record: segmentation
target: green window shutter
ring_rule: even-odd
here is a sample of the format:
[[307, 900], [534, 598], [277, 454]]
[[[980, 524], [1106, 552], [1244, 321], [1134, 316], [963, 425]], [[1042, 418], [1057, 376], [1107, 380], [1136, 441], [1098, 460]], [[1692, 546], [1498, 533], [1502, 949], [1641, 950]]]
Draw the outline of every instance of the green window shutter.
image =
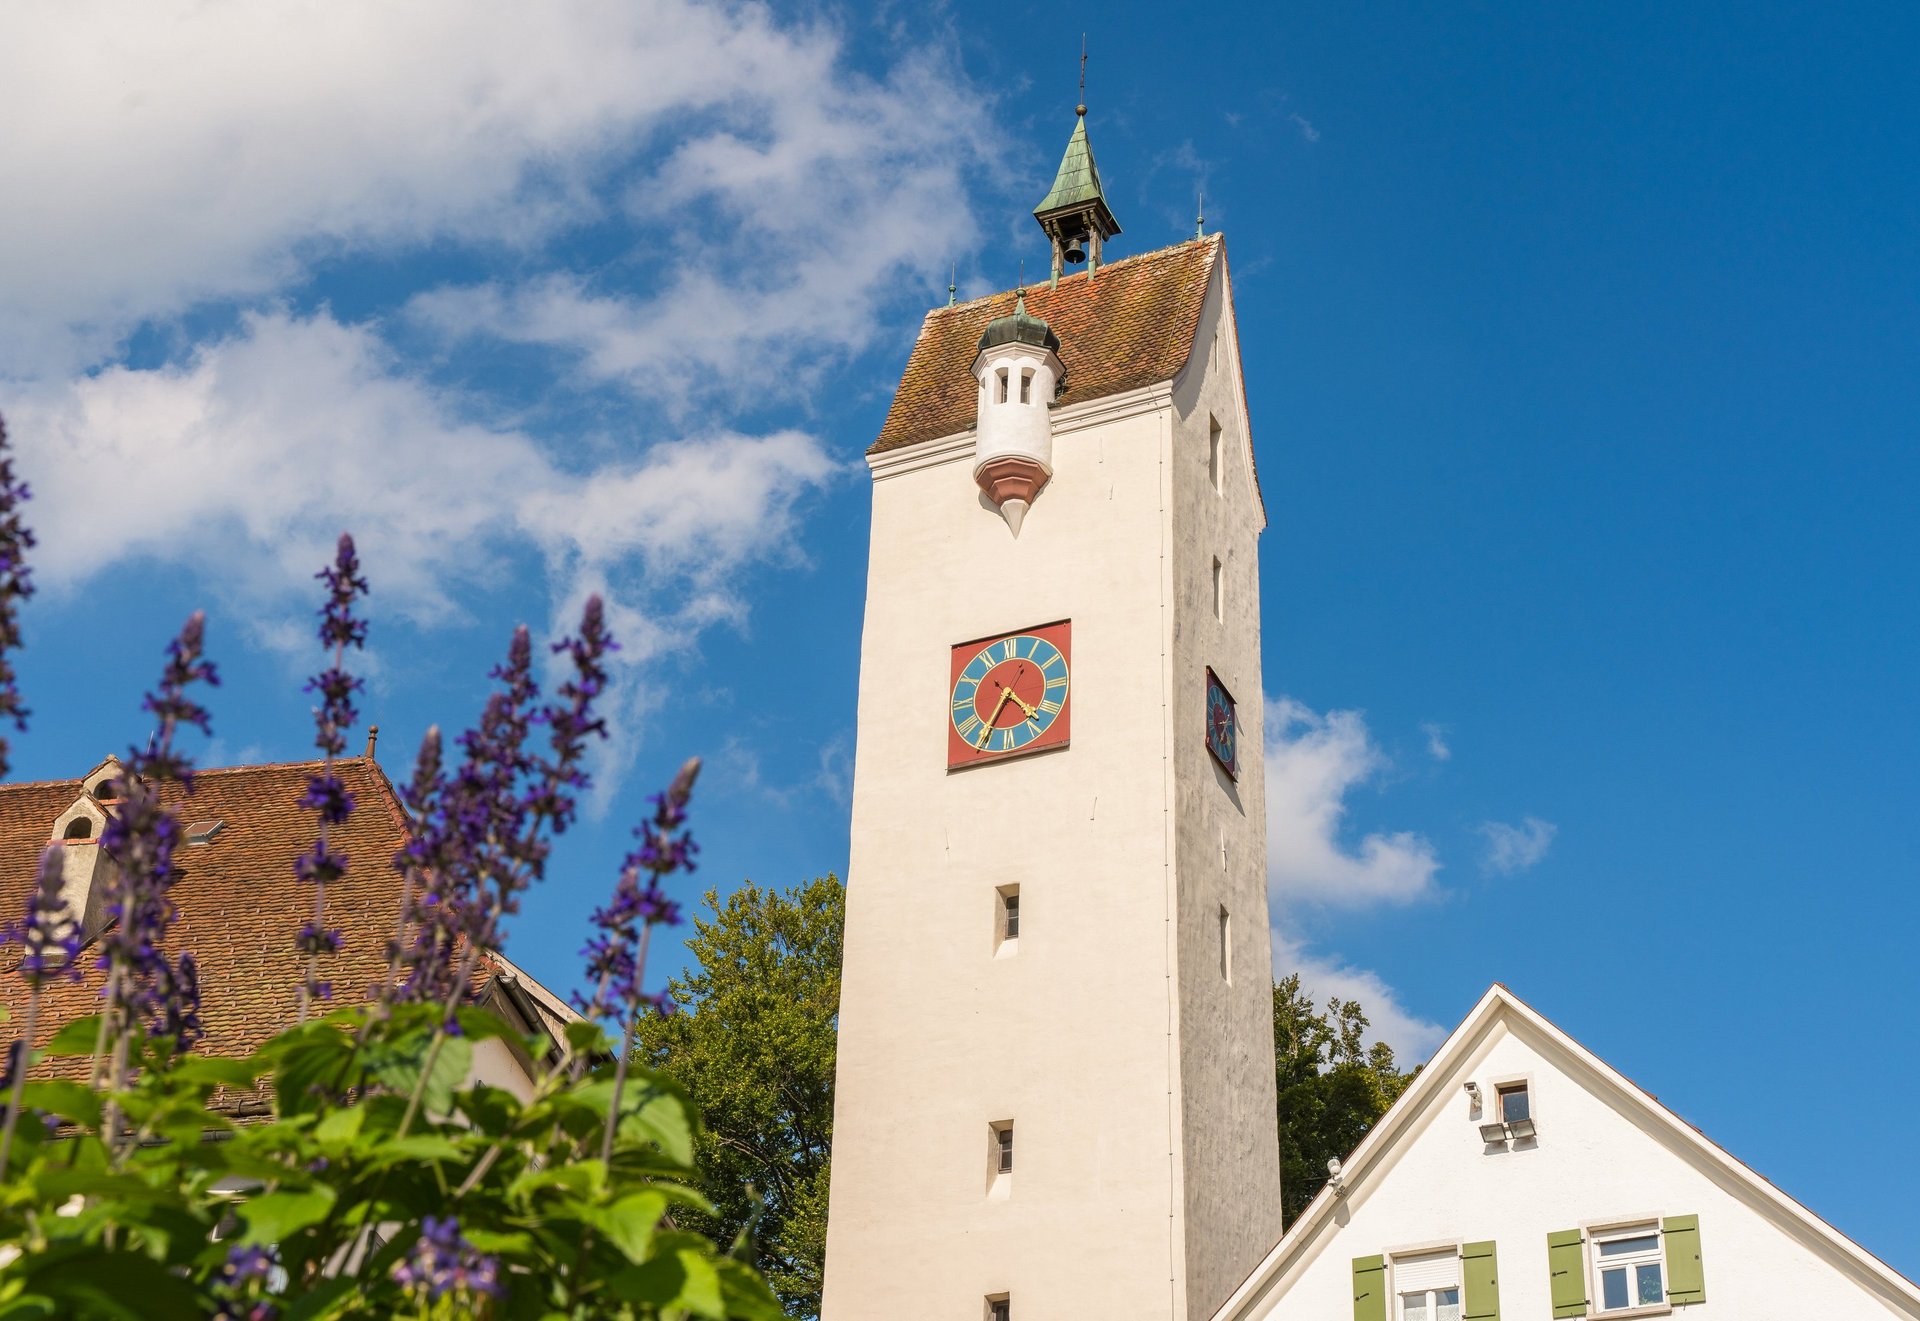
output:
[[1556, 1318], [1585, 1317], [1588, 1311], [1583, 1235], [1578, 1229], [1548, 1233], [1548, 1248], [1551, 1288], [1552, 1315]]
[[1500, 1314], [1495, 1242], [1468, 1243], [1462, 1247], [1464, 1298], [1463, 1321], [1499, 1321]]
[[1668, 1296], [1671, 1303], [1679, 1305], [1704, 1303], [1704, 1277], [1697, 1215], [1667, 1217], [1662, 1223], [1665, 1246]]
[[1353, 1311], [1354, 1321], [1387, 1321], [1388, 1313], [1386, 1291], [1386, 1261], [1383, 1255], [1353, 1258], [1352, 1266], [1354, 1307]]

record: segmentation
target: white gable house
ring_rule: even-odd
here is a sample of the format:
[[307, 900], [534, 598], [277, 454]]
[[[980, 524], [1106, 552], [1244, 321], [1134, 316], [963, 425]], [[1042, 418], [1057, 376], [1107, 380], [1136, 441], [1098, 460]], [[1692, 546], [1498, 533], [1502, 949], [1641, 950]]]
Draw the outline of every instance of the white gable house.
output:
[[1215, 1315], [1221, 1321], [1477, 1321], [1674, 1316], [1691, 1321], [1869, 1321], [1920, 1317], [1920, 1290], [1721, 1149], [1502, 987], [1492, 988], [1249, 1278]]

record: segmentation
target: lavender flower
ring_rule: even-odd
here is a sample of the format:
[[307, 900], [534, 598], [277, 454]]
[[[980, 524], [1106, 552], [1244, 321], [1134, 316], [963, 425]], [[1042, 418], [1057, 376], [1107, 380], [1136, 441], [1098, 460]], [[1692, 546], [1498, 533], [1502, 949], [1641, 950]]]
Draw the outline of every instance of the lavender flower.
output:
[[353, 614], [354, 603], [370, 589], [361, 574], [352, 537], [344, 532], [338, 540], [335, 562], [315, 576], [328, 586], [328, 598], [320, 613], [319, 641], [331, 649], [330, 665], [311, 680], [306, 690], [319, 693], [322, 700], [316, 711], [316, 745], [324, 755], [324, 770], [310, 778], [300, 805], [317, 813], [320, 824], [314, 846], [295, 861], [296, 877], [315, 886], [314, 917], [296, 934], [296, 948], [306, 955], [306, 971], [300, 994], [300, 1016], [303, 1021], [311, 1001], [331, 999], [331, 985], [318, 977], [319, 955], [337, 952], [341, 943], [340, 931], [325, 926], [326, 886], [346, 872], [349, 858], [329, 845], [329, 830], [346, 822], [356, 806], [352, 795], [333, 769], [334, 758], [346, 750], [345, 732], [358, 716], [351, 698], [364, 685], [343, 667], [346, 647], [363, 647], [368, 625]]
[[178, 873], [172, 860], [182, 832], [175, 814], [161, 806], [159, 782], [172, 778], [192, 792], [192, 762], [175, 747], [175, 736], [183, 724], [209, 733], [207, 711], [189, 696], [194, 683], [218, 684], [215, 667], [203, 657], [204, 616], [196, 611], [170, 646], [160, 685], [142, 704], [160, 720], [149, 747], [130, 751], [125, 773], [115, 785], [119, 806], [102, 831], [100, 847], [117, 865], [109, 875], [106, 897], [110, 918], [99, 966], [107, 970], [108, 1021], [123, 1011], [143, 1016], [154, 1033], [174, 1036], [178, 1047], [187, 1048], [199, 1036], [189, 1001], [198, 1003], [190, 958], [170, 965], [162, 950], [166, 933], [178, 911], [169, 894]]
[[258, 1288], [272, 1289], [280, 1264], [276, 1249], [254, 1246], [236, 1246], [231, 1248], [215, 1284], [216, 1291], [226, 1296], [214, 1314], [216, 1321], [272, 1321], [280, 1315], [279, 1308], [270, 1300], [246, 1298]]
[[[581, 765], [589, 738], [606, 732], [594, 708], [606, 685], [605, 657], [616, 648], [605, 628], [602, 602], [595, 596], [586, 601], [579, 632], [553, 648], [570, 659], [573, 672], [558, 690], [556, 702], [542, 708], [532, 672], [532, 646], [526, 628], [516, 629], [506, 661], [492, 673], [497, 683], [475, 728], [461, 735], [462, 762], [449, 777], [440, 772], [438, 743], [424, 750], [408, 800], [419, 821], [414, 837], [394, 861], [410, 881], [400, 946], [409, 974], [394, 993], [401, 999], [453, 1002], [466, 993], [469, 977], [480, 955], [500, 949], [503, 921], [518, 911], [520, 894], [543, 877], [549, 850], [546, 831], [562, 832], [575, 816], [577, 792], [587, 784]], [[536, 724], [549, 726], [549, 755], [539, 756], [529, 746]]]
[[[25, 523], [20, 508], [31, 496], [27, 484], [16, 479], [7, 445], [4, 421], [0, 419], [0, 722], [11, 721], [16, 729], [25, 730], [28, 712], [17, 689], [17, 676], [9, 655], [22, 644], [17, 612], [20, 603], [34, 594], [24, 553], [36, 544], [34, 535]], [[0, 780], [10, 771], [6, 739], [0, 737]]]
[[450, 1296], [459, 1301], [471, 1303], [483, 1295], [499, 1295], [498, 1261], [478, 1252], [461, 1233], [457, 1218], [450, 1216], [442, 1219], [428, 1216], [423, 1219], [423, 1231], [411, 1255], [394, 1266], [391, 1276], [418, 1301], [435, 1302]]
[[34, 892], [30, 895], [22, 924], [7, 933], [8, 941], [17, 941], [25, 948], [20, 969], [31, 987], [20, 1038], [8, 1047], [4, 1084], [10, 1092], [4, 1120], [0, 1127], [0, 1177], [4, 1177], [21, 1106], [25, 1076], [30, 1060], [31, 1043], [36, 1030], [45, 985], [54, 979], [80, 977], [76, 964], [80, 946], [80, 928], [64, 899], [62, 882], [64, 847], [54, 843], [42, 852]]
[[50, 981], [61, 979], [77, 980], [81, 973], [76, 965], [81, 944], [81, 926], [65, 900], [63, 880], [64, 846], [52, 843], [41, 854], [35, 887], [28, 900], [23, 922], [8, 934], [8, 939], [24, 946], [20, 970], [36, 991]]
[[582, 951], [597, 989], [591, 999], [575, 995], [576, 1004], [592, 1019], [620, 1012], [627, 1020], [648, 1003], [662, 1013], [672, 1013], [674, 1004], [664, 993], [649, 999], [641, 988], [644, 935], [654, 926], [681, 924], [681, 906], [664, 892], [663, 883], [673, 873], [694, 871], [697, 846], [685, 828], [687, 804], [701, 765], [697, 757], [686, 762], [666, 791], [653, 796], [654, 812], [649, 821], [634, 829], [640, 844], [627, 855], [611, 901], [592, 915], [598, 933]]
[[614, 1136], [621, 1113], [621, 1098], [633, 1049], [636, 1020], [644, 1004], [664, 1014], [672, 1012], [672, 1001], [665, 993], [649, 998], [642, 989], [647, 949], [653, 927], [680, 922], [679, 906], [662, 891], [663, 881], [676, 872], [694, 870], [692, 859], [697, 849], [685, 825], [687, 804], [700, 768], [698, 757], [685, 762], [666, 791], [654, 796], [654, 816], [635, 830], [641, 844], [626, 857], [612, 902], [593, 915], [600, 932], [583, 951], [598, 985], [592, 1000], [582, 1005], [588, 1017], [596, 1020], [618, 1011], [624, 1029], [623, 1042], [616, 1059], [613, 1093], [602, 1135], [600, 1160], [611, 1161]]
[[277, 1255], [274, 1249], [256, 1246], [236, 1246], [230, 1249], [218, 1281], [227, 1288], [239, 1288], [253, 1282], [268, 1280], [277, 1263]]

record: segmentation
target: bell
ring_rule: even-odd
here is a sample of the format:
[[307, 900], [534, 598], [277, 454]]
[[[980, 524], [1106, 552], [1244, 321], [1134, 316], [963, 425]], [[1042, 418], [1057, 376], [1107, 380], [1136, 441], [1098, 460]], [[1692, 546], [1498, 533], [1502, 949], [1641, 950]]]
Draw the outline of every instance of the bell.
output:
[[1086, 260], [1086, 254], [1079, 236], [1068, 240], [1063, 251], [1063, 258], [1066, 263], [1073, 265], [1083, 264]]

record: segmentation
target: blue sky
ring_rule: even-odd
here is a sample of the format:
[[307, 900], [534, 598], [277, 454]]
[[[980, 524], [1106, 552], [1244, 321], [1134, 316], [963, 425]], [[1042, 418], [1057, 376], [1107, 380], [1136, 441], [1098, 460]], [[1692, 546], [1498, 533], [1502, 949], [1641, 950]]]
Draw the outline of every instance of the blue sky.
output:
[[[1726, 1146], [1908, 1274], [1920, 1273], [1920, 1207], [1908, 1125], [1915, 970], [1916, 617], [1920, 175], [1909, 67], [1920, 18], [1909, 6], [1742, 5], [1372, 6], [1319, 14], [1227, 7], [1169, 24], [1164, 7], [1119, 3], [1090, 35], [1090, 130], [1130, 254], [1185, 237], [1198, 188], [1230, 248], [1256, 444], [1272, 523], [1263, 545], [1276, 952], [1325, 993], [1361, 994], [1387, 1037], [1418, 1059], [1492, 980], [1501, 979]], [[359, 535], [377, 593], [367, 712], [398, 775], [428, 722], [464, 725], [514, 621], [549, 630], [589, 589], [607, 592], [628, 645], [600, 796], [516, 930], [511, 952], [559, 988], [645, 794], [691, 751], [710, 759], [699, 810], [707, 883], [788, 883], [843, 866], [867, 518], [863, 463], [916, 324], [957, 263], [964, 293], [1004, 287], [1045, 258], [1032, 207], [1070, 130], [1080, 20], [1050, 6], [929, 18], [918, 8], [757, 9], [660, 0], [649, 4], [330, 6], [295, 20], [236, 5], [11, 6], [0, 24], [0, 391], [44, 537], [22, 677], [36, 722], [16, 748], [17, 775], [71, 776], [140, 735], [137, 700], [180, 617], [205, 605], [224, 673], [212, 763], [306, 755], [309, 576], [342, 526]]]

